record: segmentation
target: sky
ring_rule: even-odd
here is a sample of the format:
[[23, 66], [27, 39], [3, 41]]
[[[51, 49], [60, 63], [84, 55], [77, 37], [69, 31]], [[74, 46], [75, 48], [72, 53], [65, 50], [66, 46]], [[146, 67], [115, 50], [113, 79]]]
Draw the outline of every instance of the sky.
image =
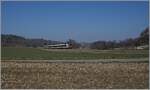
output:
[[1, 6], [2, 24], [2, 34], [13, 34], [21, 36], [28, 38], [40, 38], [52, 40], [64, 41], [69, 39], [73, 39], [80, 42], [91, 42], [99, 40], [123, 40], [127, 38], [131, 38], [138, 37], [141, 31], [142, 31], [147, 27], [149, 26], [149, 5], [147, 1], [92, 1], [40, 1], [3, 1]]

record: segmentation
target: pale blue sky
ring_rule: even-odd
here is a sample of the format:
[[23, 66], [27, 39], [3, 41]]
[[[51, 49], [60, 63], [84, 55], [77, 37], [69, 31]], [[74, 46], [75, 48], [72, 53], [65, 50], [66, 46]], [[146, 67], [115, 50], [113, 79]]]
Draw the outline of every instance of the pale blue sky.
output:
[[7, 34], [14, 34], [22, 36], [29, 38], [41, 38], [53, 40], [62, 40], [64, 41], [70, 38], [74, 39], [80, 42], [83, 41], [92, 42], [90, 41], [105, 40], [124, 40], [122, 39], [137, 37], [140, 33], [141, 31], [147, 27], [149, 23], [148, 18], [149, 18], [148, 11], [148, 2], [144, 1], [138, 1], [130, 2], [132, 1], [126, 2], [107, 1], [107, 2], [102, 1], [92, 2], [94, 1], [86, 2], [88, 1], [83, 2], [79, 1], [80, 2], [72, 2], [74, 1], [69, 2], [59, 1], [55, 2], [49, 1], [50, 2], [38, 1], [40, 2], [34, 1], [24, 1], [26, 2], [20, 1], [10, 1], [4, 2], [2, 2], [2, 33]]

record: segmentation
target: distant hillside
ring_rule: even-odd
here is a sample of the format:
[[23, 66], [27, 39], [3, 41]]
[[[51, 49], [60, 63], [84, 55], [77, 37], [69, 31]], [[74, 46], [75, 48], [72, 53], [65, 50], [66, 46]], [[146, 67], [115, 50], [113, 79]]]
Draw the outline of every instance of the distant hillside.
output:
[[1, 43], [2, 41], [1, 45], [4, 46], [19, 47], [39, 47], [43, 46], [47, 44], [55, 44], [62, 43], [64, 42], [56, 41], [49, 40], [39, 39], [27, 39], [23, 37], [15, 35], [9, 34], [2, 34], [1, 37]]
[[67, 43], [71, 45], [73, 49], [74, 48], [85, 48], [98, 49], [103, 50], [101, 49], [106, 49], [123, 48], [134, 48], [139, 46], [148, 45], [149, 45], [149, 28], [146, 28], [146, 29], [142, 31], [138, 37], [134, 38], [128, 38], [124, 40], [120, 41], [97, 41], [89, 43], [83, 42], [85, 43], [79, 43], [74, 40], [70, 39], [67, 41], [66, 42], [56, 41], [41, 39], [28, 39], [20, 36], [8, 34], [2, 34], [1, 37], [1, 41], [2, 41], [1, 45], [3, 46], [20, 47], [41, 47], [45, 45], [52, 44]]

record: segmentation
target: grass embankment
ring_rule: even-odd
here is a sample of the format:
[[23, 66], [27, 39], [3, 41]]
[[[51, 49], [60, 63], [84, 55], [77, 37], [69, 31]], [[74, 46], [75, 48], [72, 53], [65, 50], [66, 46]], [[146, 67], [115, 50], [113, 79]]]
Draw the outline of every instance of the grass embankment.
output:
[[43, 50], [35, 48], [22, 48], [6, 47], [2, 47], [2, 52], [1, 57], [2, 55], [2, 60], [20, 60], [18, 59], [27, 60], [57, 60], [55, 59], [62, 60], [79, 60], [84, 59], [82, 60], [87, 59], [85, 60], [94, 59], [132, 59], [147, 58], [149, 57], [149, 53], [148, 50], [107, 50], [109, 51], [105, 50], [93, 50], [85, 51], [87, 50], [83, 51], [79, 50], [72, 51], [74, 50], [56, 50], [56, 51], [54, 50], [50, 51], [52, 50], [47, 51], [49, 50]]

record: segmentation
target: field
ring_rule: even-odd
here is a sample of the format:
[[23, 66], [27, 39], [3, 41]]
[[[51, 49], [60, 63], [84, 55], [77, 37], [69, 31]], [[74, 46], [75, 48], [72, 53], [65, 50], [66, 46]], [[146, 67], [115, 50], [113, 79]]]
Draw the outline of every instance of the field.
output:
[[58, 89], [56, 88], [63, 89], [99, 89], [97, 88], [104, 89], [148, 89], [149, 81], [149, 59], [148, 61], [149, 54], [148, 50], [84, 50], [76, 49], [78, 50], [70, 49], [64, 49], [60, 50], [56, 49], [51, 49], [51, 50], [39, 48], [18, 48], [6, 47], [2, 47], [2, 52], [1, 57], [2, 55], [1, 68], [1, 87], [4, 89]]
[[87, 59], [85, 60], [98, 59], [131, 59], [136, 58], [134, 59], [144, 58], [148, 58], [149, 54], [148, 55], [148, 50], [46, 50], [34, 48], [18, 48], [6, 47], [2, 47], [2, 60], [14, 60], [12, 59], [18, 60], [22, 59], [23, 60], [58, 60], [82, 60]]
[[65, 89], [79, 89], [77, 88], [84, 89], [86, 88], [91, 89], [97, 89], [95, 88], [107, 89], [114, 88], [114, 89], [118, 88], [123, 89], [127, 88], [132, 89], [147, 89], [148, 87], [149, 76], [148, 74], [149, 72], [148, 63], [46, 63], [42, 62], [34, 63], [27, 62], [29, 63], [14, 62], [8, 61], [10, 62], [4, 62], [3, 60], [2, 65], [2, 78], [1, 76], [2, 82], [2, 88], [8, 89], [12, 88], [25, 89], [41, 89], [58, 89], [56, 88]]

